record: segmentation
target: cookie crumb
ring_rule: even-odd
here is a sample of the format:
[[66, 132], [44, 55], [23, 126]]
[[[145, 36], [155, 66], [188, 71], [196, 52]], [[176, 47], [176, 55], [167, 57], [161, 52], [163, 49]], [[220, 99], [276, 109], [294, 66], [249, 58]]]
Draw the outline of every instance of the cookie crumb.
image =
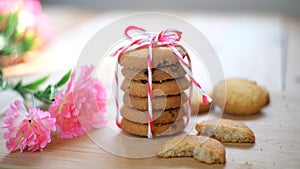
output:
[[247, 160], [245, 163], [247, 166], [249, 164]]
[[274, 163], [273, 161], [273, 165], [276, 165], [275, 161]]
[[260, 147], [260, 151], [263, 151], [262, 147], [261, 149]]

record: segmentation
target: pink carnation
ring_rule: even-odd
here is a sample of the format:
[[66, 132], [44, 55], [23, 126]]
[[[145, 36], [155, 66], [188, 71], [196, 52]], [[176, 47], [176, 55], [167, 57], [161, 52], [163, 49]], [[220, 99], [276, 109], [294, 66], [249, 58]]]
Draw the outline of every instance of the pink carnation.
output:
[[52, 43], [55, 39], [56, 30], [54, 26], [53, 26], [51, 21], [48, 15], [42, 14], [36, 16], [35, 25], [34, 25], [38, 40], [37, 48], [42, 48], [42, 49], [46, 47]]
[[59, 138], [71, 138], [80, 136], [91, 130], [95, 128], [99, 128], [104, 127], [107, 122], [103, 114], [106, 112], [106, 92], [102, 85], [100, 81], [96, 79], [91, 77], [91, 75], [94, 69], [94, 66], [82, 66], [80, 75], [74, 84], [75, 76], [75, 70], [73, 73], [69, 82], [65, 93], [59, 92], [55, 97], [55, 101], [50, 105], [49, 110], [52, 116], [57, 119], [56, 127], [57, 125], [57, 131], [56, 133]]
[[10, 107], [5, 112], [6, 116], [3, 120], [4, 126], [1, 128], [9, 130], [3, 134], [3, 137], [6, 141], [6, 148], [11, 152], [16, 150], [19, 148], [22, 153], [27, 147], [28, 150], [33, 152], [38, 150], [42, 151], [42, 150], [47, 144], [51, 142], [51, 131], [55, 131], [55, 118], [51, 118], [49, 112], [34, 108], [30, 108], [28, 112], [24, 106], [23, 102], [19, 100], [14, 101], [16, 102], [11, 103]]
[[35, 15], [39, 15], [40, 14], [42, 10], [41, 7], [41, 3], [37, 0], [0, 0], [0, 13], [5, 13], [14, 12], [21, 9], [26, 10], [31, 12]]
[[[33, 32], [35, 39], [36, 37], [34, 49], [38, 49], [46, 47], [54, 40], [56, 32], [56, 30], [48, 16], [42, 13], [42, 8], [41, 4], [39, 0], [0, 0], [0, 14], [4, 13], [8, 14], [14, 12], [18, 12], [19, 22], [18, 24], [26, 27], [23, 31], [24, 35], [27, 34], [28, 30], [30, 30]], [[26, 13], [26, 16], [23, 15]]]

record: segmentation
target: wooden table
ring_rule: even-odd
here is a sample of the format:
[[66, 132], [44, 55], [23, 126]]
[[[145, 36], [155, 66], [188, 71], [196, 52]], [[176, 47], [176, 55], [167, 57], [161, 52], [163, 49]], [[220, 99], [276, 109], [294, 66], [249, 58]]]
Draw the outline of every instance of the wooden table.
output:
[[[1, 137], [0, 142], [0, 168], [108, 168], [130, 168], [134, 167], [141, 168], [168, 168], [172, 169], [187, 168], [245, 168], [249, 169], [254, 168], [300, 168], [300, 110], [299, 106], [300, 96], [300, 71], [299, 67], [300, 63], [299, 51], [300, 37], [300, 19], [280, 18], [280, 30], [285, 30], [284, 38], [287, 43], [282, 43], [280, 50], [276, 54], [281, 56], [286, 64], [281, 65], [282, 62], [268, 56], [259, 56], [264, 54], [268, 55], [275, 48], [266, 44], [266, 48], [260, 48], [260, 55], [255, 56], [249, 60], [254, 65], [248, 68], [253, 74], [247, 74], [247, 70], [241, 74], [235, 70], [242, 66], [225, 62], [224, 67], [227, 76], [240, 76], [252, 79], [258, 79], [258, 82], [266, 86], [270, 90], [271, 102], [269, 106], [262, 110], [262, 113], [252, 116], [240, 117], [223, 114], [223, 118], [235, 119], [244, 122], [254, 130], [256, 138], [256, 144], [225, 144], [227, 164], [223, 165], [208, 165], [200, 163], [191, 158], [182, 158], [162, 159], [155, 157], [138, 159], [136, 158], [126, 158], [117, 156], [105, 151], [92, 142], [87, 135], [78, 138], [62, 140], [54, 137], [51, 143], [41, 152], [31, 153], [27, 152], [23, 153], [16, 152], [12, 153], [8, 153], [5, 148], [5, 142]], [[200, 22], [204, 25], [198, 24], [200, 28], [211, 40], [216, 49], [218, 54], [222, 57], [229, 57], [225, 54], [234, 54], [224, 50], [219, 40], [209, 30], [208, 24], [206, 30], [205, 23], [217, 24], [223, 24], [228, 21], [234, 22], [238, 22], [240, 16], [232, 15], [208, 15], [202, 14], [180, 13], [179, 15], [191, 20], [196, 24]], [[62, 53], [66, 55], [70, 46], [67, 45], [62, 47], [58, 46], [70, 41], [68, 39], [76, 34], [66, 34], [66, 28], [77, 27], [84, 24], [80, 23], [72, 26], [63, 25], [59, 33], [64, 38], [59, 38], [57, 45], [53, 47], [49, 53], [58, 55]], [[36, 77], [35, 71], [50, 72], [54, 71], [53, 67], [46, 67], [42, 69], [45, 63], [52, 65], [58, 62], [49, 58], [38, 62], [38, 66], [34, 69], [30, 69], [26, 74], [31, 74], [24, 77], [28, 80]], [[56, 67], [56, 72], [52, 74], [56, 77], [60, 76], [64, 70], [72, 66], [75, 63], [67, 63], [70, 58], [74, 61], [80, 50], [78, 49], [65, 59]], [[244, 20], [244, 23], [257, 23], [257, 25], [268, 25], [263, 28], [270, 28], [269, 23], [273, 23], [274, 17], [264, 17], [263, 21], [260, 16], [253, 16], [248, 20]], [[18, 76], [20, 72], [24, 72], [26, 65], [20, 65], [14, 68], [5, 69], [6, 76]], [[85, 17], [90, 19], [102, 17], [110, 18], [106, 14], [87, 14]], [[54, 18], [59, 18], [54, 9], [49, 9], [47, 13]], [[71, 12], [75, 9], [69, 9], [67, 13], [74, 19], [78, 14], [77, 10], [75, 14]], [[274, 36], [273, 41], [265, 43], [270, 43], [280, 41], [281, 36]], [[228, 50], [235, 47], [227, 44]], [[72, 45], [80, 45], [73, 41]], [[86, 39], [83, 39], [80, 44], [84, 43]], [[2, 96], [1, 102], [6, 101]], [[45, 58], [51, 54], [45, 54]], [[283, 76], [279, 75], [283, 70]], [[109, 113], [114, 113], [109, 110]]]

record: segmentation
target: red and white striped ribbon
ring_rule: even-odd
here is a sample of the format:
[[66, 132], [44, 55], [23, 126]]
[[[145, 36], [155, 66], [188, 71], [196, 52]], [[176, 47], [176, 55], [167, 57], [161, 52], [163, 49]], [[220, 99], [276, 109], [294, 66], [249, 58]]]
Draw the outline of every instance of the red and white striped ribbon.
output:
[[[115, 66], [115, 81], [114, 79], [115, 87], [115, 102], [117, 110], [116, 113], [116, 123], [119, 128], [120, 124], [119, 120], [120, 116], [119, 107], [119, 89], [118, 68], [118, 64], [124, 52], [131, 50], [144, 48], [149, 47], [149, 52], [147, 58], [148, 80], [148, 138], [153, 138], [153, 126], [152, 111], [153, 113], [152, 104], [152, 49], [156, 46], [166, 46], [171, 48], [173, 52], [177, 57], [181, 65], [187, 74], [190, 80], [191, 85], [190, 92], [188, 97], [187, 120], [187, 125], [189, 121], [189, 117], [191, 113], [191, 106], [192, 84], [194, 84], [202, 95], [202, 99], [204, 104], [208, 104], [212, 100], [205, 92], [197, 81], [193, 77], [191, 67], [191, 60], [188, 54], [186, 55], [188, 62], [187, 64], [184, 60], [184, 56], [182, 56], [180, 52], [176, 49], [176, 46], [182, 46], [180, 43], [182, 32], [174, 29], [167, 29], [162, 31], [158, 34], [151, 33], [142, 28], [134, 26], [128, 26], [125, 30], [124, 34], [127, 39], [131, 41], [131, 43], [125, 46], [123, 46], [116, 50], [111, 56], [119, 56]], [[139, 33], [136, 39], [129, 35], [129, 31], [135, 31]]]

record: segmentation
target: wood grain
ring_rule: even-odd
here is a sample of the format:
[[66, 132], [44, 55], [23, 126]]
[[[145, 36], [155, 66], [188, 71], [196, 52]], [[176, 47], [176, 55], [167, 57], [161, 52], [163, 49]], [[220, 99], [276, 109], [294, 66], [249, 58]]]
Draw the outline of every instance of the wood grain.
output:
[[73, 139], [60, 139], [54, 138], [50, 144], [41, 152], [32, 153], [28, 152], [20, 153], [19, 152], [9, 153], [5, 150], [5, 144], [3, 139], [0, 139], [0, 160], [1, 158], [0, 168], [81, 168], [85, 167], [92, 168], [130, 168], [133, 166], [137, 166], [142, 169], [151, 168], [203, 168], [281, 168], [296, 168], [300, 166], [300, 138], [298, 121], [300, 114], [294, 111], [287, 111], [281, 99], [280, 94], [271, 94], [272, 103], [266, 108], [259, 115], [242, 117], [229, 115], [224, 114], [224, 118], [239, 120], [247, 124], [256, 134], [256, 144], [225, 144], [227, 155], [227, 161], [226, 165], [208, 165], [202, 164], [190, 158], [159, 159], [155, 157], [139, 159], [119, 157], [103, 150], [94, 143], [86, 136]]

